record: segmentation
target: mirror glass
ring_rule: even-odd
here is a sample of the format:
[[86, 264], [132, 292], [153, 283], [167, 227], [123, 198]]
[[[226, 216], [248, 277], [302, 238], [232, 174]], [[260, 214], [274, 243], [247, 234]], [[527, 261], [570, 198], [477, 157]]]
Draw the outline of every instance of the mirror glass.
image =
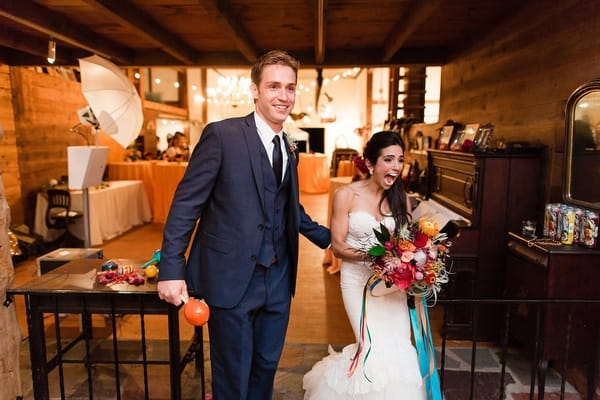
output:
[[581, 86], [571, 95], [567, 103], [566, 114], [566, 142], [565, 159], [566, 163], [565, 180], [563, 191], [564, 202], [591, 209], [600, 210], [600, 78]]

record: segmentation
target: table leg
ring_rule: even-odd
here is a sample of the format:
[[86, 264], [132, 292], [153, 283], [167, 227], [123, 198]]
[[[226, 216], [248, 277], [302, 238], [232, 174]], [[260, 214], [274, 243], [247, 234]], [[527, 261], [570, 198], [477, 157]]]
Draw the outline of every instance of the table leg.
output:
[[25, 296], [29, 337], [30, 355], [34, 393], [34, 399], [38, 400], [45, 399], [49, 399], [48, 375], [45, 337], [43, 316], [43, 312], [39, 312], [39, 299], [34, 296]]
[[179, 342], [180, 342], [179, 329], [178, 307], [169, 305], [168, 318], [169, 344], [170, 375], [171, 393], [171, 397], [173, 400], [177, 400], [181, 399], [181, 360]]

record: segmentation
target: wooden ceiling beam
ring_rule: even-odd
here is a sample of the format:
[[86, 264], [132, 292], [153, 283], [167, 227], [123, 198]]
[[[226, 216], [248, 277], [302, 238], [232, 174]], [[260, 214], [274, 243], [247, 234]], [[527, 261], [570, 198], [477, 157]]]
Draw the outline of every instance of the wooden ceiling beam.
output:
[[316, 4], [316, 8], [315, 12], [316, 18], [315, 30], [316, 28], [315, 37], [315, 63], [319, 65], [323, 64], [325, 60], [325, 32], [326, 34], [325, 1], [327, 0], [315, 0]]
[[149, 16], [141, 11], [140, 7], [134, 7], [130, 3], [119, 0], [82, 0], [87, 4], [94, 8], [104, 17], [132, 30], [138, 35], [153, 43], [180, 62], [186, 65], [195, 65], [197, 56], [196, 51], [183, 42], [170, 31], [164, 29], [159, 25]]
[[50, 11], [28, 1], [0, 0], [0, 16], [4, 17], [29, 28], [60, 41], [116, 61], [123, 64], [131, 64], [132, 60], [131, 55], [132, 51], [102, 37], [91, 31], [73, 24], [73, 22], [59, 14]]
[[412, 4], [405, 14], [401, 16], [388, 37], [384, 43], [382, 61], [385, 63], [391, 60], [395, 53], [403, 46], [405, 42], [420, 26], [426, 22], [440, 4], [442, 0], [413, 0]]
[[229, 5], [229, 2], [224, 0], [198, 0], [198, 2], [210, 15], [214, 17], [224, 30], [234, 41], [241, 54], [242, 54], [249, 63], [253, 64], [259, 56], [259, 52], [250, 39], [245, 30], [239, 22], [237, 17], [233, 13]]

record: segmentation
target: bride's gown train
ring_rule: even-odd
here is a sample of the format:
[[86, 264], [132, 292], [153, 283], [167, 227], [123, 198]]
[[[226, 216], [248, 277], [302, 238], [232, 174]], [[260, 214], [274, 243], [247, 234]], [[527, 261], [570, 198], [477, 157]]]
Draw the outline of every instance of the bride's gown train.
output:
[[[385, 296], [373, 297], [369, 292], [367, 300], [368, 307], [367, 320], [369, 334], [365, 334], [365, 340], [359, 363], [353, 374], [348, 376], [351, 362], [359, 344], [355, 343], [344, 347], [340, 353], [334, 352], [330, 347], [330, 354], [322, 360], [316, 363], [303, 379], [303, 387], [305, 391], [305, 399], [322, 400], [350, 399], [355, 400], [423, 400], [425, 396], [416, 351], [412, 344], [410, 320], [405, 293], [398, 290]], [[369, 268], [361, 262], [351, 262], [343, 261], [341, 269], [341, 289], [345, 308], [357, 342], [360, 335], [360, 318], [362, 306], [364, 285], [371, 275]], [[373, 228], [379, 229], [379, 223], [372, 214], [362, 211], [349, 214], [349, 231], [347, 237], [347, 243], [356, 248], [370, 247], [375, 241]], [[395, 224], [391, 217], [385, 217], [384, 224], [391, 230]]]

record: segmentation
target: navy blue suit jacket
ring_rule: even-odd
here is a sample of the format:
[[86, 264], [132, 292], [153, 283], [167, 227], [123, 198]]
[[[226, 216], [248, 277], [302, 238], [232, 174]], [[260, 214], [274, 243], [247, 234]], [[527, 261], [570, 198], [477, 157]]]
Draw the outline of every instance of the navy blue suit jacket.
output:
[[[161, 253], [159, 280], [172, 280], [185, 279], [190, 288], [212, 305], [225, 308], [233, 307], [241, 300], [255, 268], [262, 240], [263, 226], [265, 220], [263, 176], [261, 170], [261, 157], [265, 157], [264, 147], [257, 132], [253, 113], [245, 117], [233, 118], [209, 124], [205, 128], [198, 144], [195, 148], [183, 178], [177, 187], [165, 227]], [[313, 221], [305, 212], [299, 201], [297, 165], [297, 155], [285, 146], [288, 153], [288, 162], [286, 174], [290, 174], [291, 183], [286, 224], [286, 234], [291, 280], [292, 296], [294, 292], [297, 272], [299, 232], [320, 247], [325, 249], [330, 243], [329, 230]], [[187, 263], [184, 256], [193, 233], [193, 237]]]

